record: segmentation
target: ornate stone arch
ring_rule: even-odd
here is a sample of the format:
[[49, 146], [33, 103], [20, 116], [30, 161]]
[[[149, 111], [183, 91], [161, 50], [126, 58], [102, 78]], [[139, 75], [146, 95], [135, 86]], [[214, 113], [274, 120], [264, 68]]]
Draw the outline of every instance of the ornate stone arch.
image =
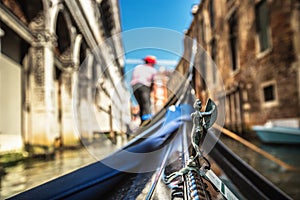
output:
[[67, 12], [67, 10], [60, 10], [57, 14], [56, 22], [52, 25], [55, 25], [55, 31], [57, 38], [57, 52], [56, 52], [64, 67], [64, 70], [70, 71], [71, 70], [77, 69], [80, 63], [80, 52], [82, 49], [81, 44], [82, 46], [82, 35], [78, 33], [76, 26], [72, 20], [70, 13]]
[[39, 13], [44, 10], [44, 2], [43, 4], [42, 0], [31, 0], [29, 4], [28, 1], [20, 0], [2, 0], [3, 4], [22, 22], [27, 25], [27, 24], [35, 18], [38, 14]]
[[73, 57], [72, 57], [75, 67], [75, 68], [79, 68], [78, 67], [80, 63], [80, 52], [82, 41], [82, 36], [83, 35], [80, 34], [76, 35], [73, 49]]
[[[71, 49], [72, 40], [75, 37], [72, 35], [76, 34], [71, 22], [69, 15], [66, 13], [67, 12], [63, 10], [59, 12], [58, 11], [57, 20], [55, 24], [55, 31], [57, 38], [57, 49], [59, 53], [59, 55], [63, 55], [64, 54]], [[70, 53], [72, 52], [68, 52], [68, 54]]]
[[45, 19], [46, 29], [48, 29], [51, 34], [54, 34], [56, 29], [57, 18], [59, 13], [59, 11], [63, 10], [64, 7], [60, 0], [50, 0], [52, 1], [47, 0], [43, 0], [43, 2], [45, 9]]

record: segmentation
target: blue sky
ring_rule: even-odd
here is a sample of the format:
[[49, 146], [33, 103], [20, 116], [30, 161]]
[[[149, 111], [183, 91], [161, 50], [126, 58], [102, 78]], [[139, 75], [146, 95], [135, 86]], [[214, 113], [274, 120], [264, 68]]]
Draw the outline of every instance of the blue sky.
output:
[[[125, 51], [125, 57], [127, 61], [125, 68], [129, 69], [136, 64], [138, 64], [145, 55], [155, 55], [158, 60], [158, 65], [163, 65], [168, 68], [174, 67], [180, 56], [174, 54], [182, 54], [183, 49], [182, 45], [183, 45], [182, 37], [185, 30], [189, 28], [193, 17], [191, 12], [193, 5], [199, 4], [200, 0], [119, 0], [120, 7], [121, 23], [122, 32], [131, 31], [131, 35], [135, 35], [134, 30], [149, 27], [158, 27], [170, 30], [171, 39], [169, 36], [160, 37], [158, 34], [147, 36], [143, 39], [155, 43], [160, 44], [164, 43], [165, 50], [157, 50], [158, 45], [153, 48], [139, 47], [144, 49], [133, 50], [127, 47], [135, 43], [143, 45], [135, 36], [131, 37], [123, 37], [123, 43]], [[175, 53], [171, 50], [175, 48], [179, 50]], [[170, 48], [167, 46], [170, 45]]]
[[193, 5], [199, 3], [199, 0], [136, 0], [120, 0], [121, 20], [122, 26], [122, 30], [124, 31], [135, 28], [148, 26], [149, 27], [161, 27], [173, 29], [181, 32], [189, 27], [192, 19], [191, 10]]
[[[191, 11], [193, 6], [199, 4], [200, 0], [119, 0], [122, 35], [122, 39], [125, 53], [125, 84], [127, 84], [128, 89], [131, 90], [129, 83], [131, 79], [132, 69], [138, 64], [143, 63], [142, 59], [147, 55], [153, 55], [157, 57], [158, 62], [156, 66], [157, 70], [161, 65], [168, 69], [171, 69], [175, 67], [183, 52], [183, 41], [184, 31], [188, 29], [192, 21], [193, 17]], [[136, 104], [134, 98], [132, 97], [133, 104]]]

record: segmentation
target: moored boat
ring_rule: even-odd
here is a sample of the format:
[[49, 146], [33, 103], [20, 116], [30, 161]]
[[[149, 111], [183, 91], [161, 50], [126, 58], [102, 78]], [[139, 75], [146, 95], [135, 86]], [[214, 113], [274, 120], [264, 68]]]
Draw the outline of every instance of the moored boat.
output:
[[252, 128], [256, 133], [260, 140], [265, 143], [287, 144], [300, 144], [300, 128], [296, 126], [284, 126], [277, 123], [267, 123], [266, 125], [262, 126], [253, 126]]

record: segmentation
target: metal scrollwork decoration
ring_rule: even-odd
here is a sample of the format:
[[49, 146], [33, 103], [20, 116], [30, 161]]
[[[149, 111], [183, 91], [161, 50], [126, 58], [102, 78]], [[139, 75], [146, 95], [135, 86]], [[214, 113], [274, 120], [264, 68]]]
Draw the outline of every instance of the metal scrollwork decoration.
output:
[[[191, 116], [193, 123], [193, 127], [191, 135], [191, 142], [193, 147], [195, 151], [195, 155], [190, 157], [188, 161], [186, 166], [178, 171], [172, 173], [166, 177], [166, 184], [170, 184], [174, 179], [180, 176], [182, 176], [188, 173], [189, 172], [193, 171], [203, 176], [203, 172], [199, 169], [195, 161], [196, 158], [201, 157], [199, 158], [204, 158], [201, 151], [201, 146], [208, 129], [214, 124], [217, 118], [217, 108], [215, 103], [210, 99], [207, 101], [206, 108], [204, 112], [201, 111], [202, 107], [202, 102], [198, 99], [197, 99], [194, 104], [195, 113], [194, 111], [191, 115]], [[204, 159], [208, 164], [209, 167], [210, 165], [206, 158]]]
[[201, 157], [202, 155], [200, 148], [206, 135], [208, 129], [213, 125], [216, 120], [217, 116], [217, 109], [215, 103], [210, 99], [207, 101], [206, 108], [204, 112], [200, 111], [202, 110], [202, 105], [201, 100], [197, 99], [194, 104], [194, 108], [196, 110], [191, 115], [193, 122], [193, 129], [191, 135], [191, 142], [196, 154], [194, 157], [194, 159], [199, 156]]

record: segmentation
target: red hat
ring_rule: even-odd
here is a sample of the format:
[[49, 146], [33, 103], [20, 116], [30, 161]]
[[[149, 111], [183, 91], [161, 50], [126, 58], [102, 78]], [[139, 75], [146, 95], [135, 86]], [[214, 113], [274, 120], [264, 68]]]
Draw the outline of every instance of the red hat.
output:
[[151, 63], [156, 64], [156, 57], [154, 56], [146, 56], [143, 60], [147, 63]]

